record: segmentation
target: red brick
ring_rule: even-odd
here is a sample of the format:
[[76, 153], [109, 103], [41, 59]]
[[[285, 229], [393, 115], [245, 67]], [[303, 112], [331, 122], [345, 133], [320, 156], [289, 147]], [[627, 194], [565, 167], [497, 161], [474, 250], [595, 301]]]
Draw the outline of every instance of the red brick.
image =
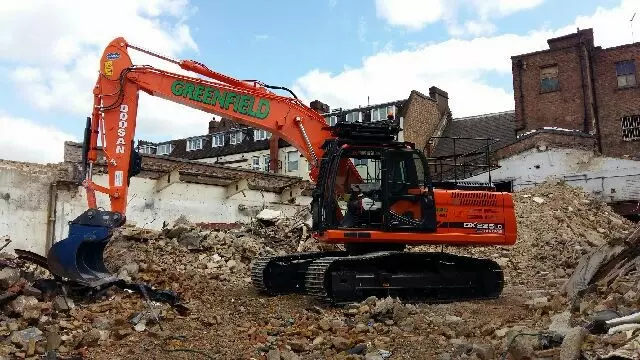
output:
[[[586, 134], [594, 134], [597, 140], [596, 150], [607, 156], [640, 158], [640, 141], [626, 141], [622, 140], [621, 117], [632, 115], [640, 115], [640, 86], [623, 89], [618, 89], [615, 65], [616, 61], [636, 59], [636, 82], [640, 84], [640, 42], [612, 48], [596, 47], [593, 42], [593, 33], [591, 28], [557, 38], [548, 40], [550, 49], [512, 57], [512, 68], [514, 92], [516, 128], [520, 133], [545, 127], [557, 127], [581, 131]], [[540, 78], [540, 68], [549, 65], [558, 65], [559, 91], [541, 93]]]
[[621, 120], [622, 116], [640, 115], [640, 86], [621, 89], [617, 88], [617, 80], [615, 68], [615, 62], [622, 60], [636, 59], [636, 83], [640, 84], [640, 46], [640, 42], [629, 45], [607, 49], [597, 50], [594, 62], [594, 76], [597, 80], [595, 84], [602, 148], [603, 154], [614, 156], [622, 156], [629, 155], [636, 158], [640, 158], [640, 141], [622, 141]]

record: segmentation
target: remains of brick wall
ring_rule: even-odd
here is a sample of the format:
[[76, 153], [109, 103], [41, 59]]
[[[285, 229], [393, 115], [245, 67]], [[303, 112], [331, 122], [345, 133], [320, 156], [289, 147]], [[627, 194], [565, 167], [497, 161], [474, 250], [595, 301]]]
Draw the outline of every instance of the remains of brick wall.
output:
[[404, 111], [404, 128], [403, 132], [404, 140], [415, 143], [416, 148], [421, 150], [425, 148], [429, 137], [434, 133], [440, 121], [441, 117], [437, 101], [415, 90], [411, 92]]
[[495, 160], [504, 159], [527, 150], [541, 146], [552, 147], [560, 147], [578, 149], [582, 149], [590, 151], [594, 151], [596, 145], [594, 136], [578, 133], [573, 133], [564, 131], [546, 130], [543, 129], [522, 137], [517, 142], [497, 150], [493, 156]]

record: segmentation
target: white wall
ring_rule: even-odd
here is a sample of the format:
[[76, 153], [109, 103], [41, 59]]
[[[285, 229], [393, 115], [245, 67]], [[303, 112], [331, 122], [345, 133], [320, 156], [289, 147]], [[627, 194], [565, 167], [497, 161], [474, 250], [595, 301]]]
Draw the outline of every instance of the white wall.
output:
[[[301, 207], [307, 207], [311, 201], [309, 197], [297, 197], [295, 204], [279, 204], [279, 194], [264, 191], [248, 190], [226, 198], [226, 188], [221, 186], [187, 183], [175, 183], [156, 193], [155, 180], [133, 177], [131, 182], [127, 212], [127, 223], [151, 229], [161, 229], [164, 221], [170, 223], [182, 215], [194, 222], [224, 223], [247, 222], [262, 208], [281, 210], [286, 215], [292, 215]], [[13, 242], [8, 250], [17, 248], [31, 251], [44, 255], [47, 242], [47, 223], [49, 199], [49, 185], [54, 179], [54, 171], [35, 164], [20, 166], [0, 162], [0, 236], [9, 235]], [[55, 225], [53, 229], [55, 242], [65, 238], [68, 232], [68, 222], [74, 219], [87, 209], [86, 193], [82, 187], [74, 187], [70, 190], [60, 188], [57, 192]], [[99, 207], [109, 210], [110, 208], [106, 195], [97, 194]], [[106, 174], [93, 177], [96, 183], [106, 185]], [[40, 171], [28, 170], [32, 166]]]
[[[8, 234], [12, 242], [5, 250], [10, 251], [17, 248], [41, 253], [45, 246], [47, 235], [47, 209], [49, 202], [49, 186], [54, 177], [54, 171], [48, 171], [47, 166], [1, 161], [0, 166], [0, 238]], [[0, 245], [5, 244], [1, 241]]]
[[[498, 164], [502, 167], [491, 172], [492, 181], [513, 180], [514, 190], [533, 186], [551, 176], [566, 180], [570, 185], [579, 186], [608, 202], [617, 201], [640, 200], [640, 161], [635, 161], [601, 156], [597, 156], [589, 151], [573, 149], [551, 149], [542, 147], [524, 152], [502, 160]], [[488, 181], [488, 174], [484, 173], [467, 180]]]

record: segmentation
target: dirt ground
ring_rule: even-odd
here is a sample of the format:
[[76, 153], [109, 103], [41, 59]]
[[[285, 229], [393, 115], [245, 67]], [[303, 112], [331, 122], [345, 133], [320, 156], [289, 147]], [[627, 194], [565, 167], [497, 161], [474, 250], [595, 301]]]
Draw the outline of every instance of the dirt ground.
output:
[[[392, 359], [412, 359], [435, 358], [441, 354], [454, 354], [457, 348], [476, 344], [484, 347], [493, 354], [492, 358], [503, 351], [496, 331], [513, 326], [544, 327], [546, 320], [531, 316], [532, 312], [521, 290], [507, 287], [503, 296], [496, 300], [430, 305], [418, 305], [412, 314], [394, 324], [379, 323], [379, 327], [367, 321], [367, 331], [359, 332], [355, 330], [355, 317], [344, 314], [345, 309], [325, 306], [310, 298], [296, 295], [269, 297], [257, 294], [251, 286], [225, 285], [211, 281], [188, 284], [192, 290], [201, 294], [193, 305], [194, 309], [192, 316], [161, 320], [163, 331], [157, 325], [152, 329], [159, 334], [150, 336], [146, 333], [133, 333], [124, 340], [107, 343], [88, 349], [87, 359], [193, 359], [199, 356], [190, 352], [168, 352], [164, 347], [202, 350], [212, 358], [221, 359], [261, 359], [269, 336], [274, 336], [274, 343], [285, 349], [289, 347], [300, 349], [291, 343], [302, 343], [308, 351], [293, 352], [301, 359], [321, 359], [346, 358], [338, 356], [336, 349], [329, 344], [333, 335], [347, 339], [354, 346], [360, 343], [372, 343], [376, 348], [389, 351]], [[343, 329], [325, 331], [319, 326], [323, 318], [341, 319], [344, 323]], [[324, 342], [318, 345], [312, 345], [317, 337], [325, 338]], [[164, 340], [179, 335], [180, 340]], [[462, 339], [458, 342], [451, 340]]]

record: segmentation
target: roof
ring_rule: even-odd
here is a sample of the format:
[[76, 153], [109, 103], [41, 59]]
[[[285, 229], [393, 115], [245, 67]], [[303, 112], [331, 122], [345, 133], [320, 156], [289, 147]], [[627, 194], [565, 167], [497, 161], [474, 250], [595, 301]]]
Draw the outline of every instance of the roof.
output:
[[[308, 190], [313, 187], [313, 183], [296, 176], [232, 167], [204, 162], [147, 154], [142, 154], [141, 172], [135, 176], [139, 178], [158, 179], [174, 171], [178, 172], [180, 181], [194, 183], [224, 186], [230, 185], [243, 179], [247, 180], [249, 189], [281, 192], [292, 185], [298, 185], [305, 189], [302, 193], [308, 195]], [[73, 181], [81, 181], [82, 172], [80, 170], [82, 155], [82, 144], [77, 142], [65, 141], [64, 162], [73, 165], [70, 169], [74, 174], [67, 175], [74, 177]], [[97, 161], [93, 168], [95, 174], [104, 174], [107, 170], [107, 164], [102, 147], [97, 146]]]
[[[453, 119], [446, 125], [440, 139], [437, 139], [437, 144], [432, 156], [436, 157], [449, 156], [453, 155], [454, 145], [454, 141], [451, 137], [462, 137], [479, 139], [484, 138], [497, 139], [495, 143], [491, 141], [491, 150], [495, 150], [508, 145], [516, 141], [515, 118], [515, 111], [512, 110], [508, 111]], [[455, 154], [460, 155], [470, 152], [479, 151], [484, 151], [483, 147], [487, 142], [482, 140], [456, 139], [455, 142]]]
[[[229, 144], [230, 133], [225, 133], [225, 146], [212, 147], [212, 134], [201, 135], [203, 143], [202, 149], [187, 151], [186, 146], [187, 139], [179, 139], [171, 141], [174, 147], [169, 156], [179, 158], [192, 160], [210, 158], [229, 155], [266, 150], [269, 150], [269, 139], [253, 141], [253, 128], [243, 130], [245, 138], [238, 144]], [[279, 139], [278, 148], [290, 146], [286, 141]], [[197, 138], [198, 136], [188, 138]]]
[[[192, 160], [210, 158], [265, 150], [269, 150], [269, 139], [256, 141], [253, 140], [254, 132], [254, 128], [239, 123], [231, 119], [223, 118], [219, 121], [210, 121], [209, 128], [209, 132], [206, 134], [190, 136], [188, 138], [176, 139], [154, 143], [142, 140], [138, 140], [138, 146], [143, 145], [158, 145], [172, 143], [173, 149], [169, 156], [179, 158]], [[361, 107], [346, 109], [337, 109], [330, 112], [321, 114], [323, 117], [337, 115], [341, 115], [356, 111], [364, 111], [385, 106], [394, 105], [398, 107], [398, 112], [401, 113], [408, 99], [404, 99], [369, 105]], [[203, 148], [198, 150], [186, 151], [186, 140], [194, 138], [203, 138]], [[244, 138], [240, 144], [229, 144], [230, 131], [234, 129], [243, 130]], [[224, 146], [212, 147], [212, 134], [224, 133], [225, 139]], [[290, 144], [282, 139], [279, 139], [278, 148], [290, 146]]]
[[211, 120], [209, 124], [209, 133], [211, 134], [228, 131], [232, 129], [242, 129], [250, 127], [242, 124], [230, 119], [225, 118], [221, 118], [220, 121]]
[[[190, 136], [186, 138], [176, 139], [165, 141], [155, 143], [143, 140], [138, 140], [138, 146], [147, 145], [160, 145], [172, 143], [173, 148], [168, 156], [190, 160], [204, 159], [243, 153], [267, 150], [270, 148], [269, 139], [254, 141], [254, 128], [236, 122], [230, 119], [223, 118], [219, 121], [211, 121], [209, 125], [209, 133], [205, 134]], [[196, 139], [202, 137], [202, 149], [187, 151], [186, 144], [188, 139]], [[238, 144], [230, 144], [230, 137], [232, 130], [241, 130], [243, 133], [243, 140]], [[224, 146], [212, 147], [213, 134], [224, 133]], [[290, 146], [286, 141], [279, 139], [278, 148]]]
[[382, 107], [390, 106], [395, 105], [398, 109], [398, 111], [402, 111], [402, 109], [408, 100], [408, 99], [403, 99], [391, 101], [386, 102], [382, 103], [371, 104], [366, 106], [362, 106], [354, 108], [345, 109], [341, 108], [338, 108], [326, 113], [323, 113], [320, 115], [324, 117], [329, 116], [337, 116], [357, 111], [363, 112]]

